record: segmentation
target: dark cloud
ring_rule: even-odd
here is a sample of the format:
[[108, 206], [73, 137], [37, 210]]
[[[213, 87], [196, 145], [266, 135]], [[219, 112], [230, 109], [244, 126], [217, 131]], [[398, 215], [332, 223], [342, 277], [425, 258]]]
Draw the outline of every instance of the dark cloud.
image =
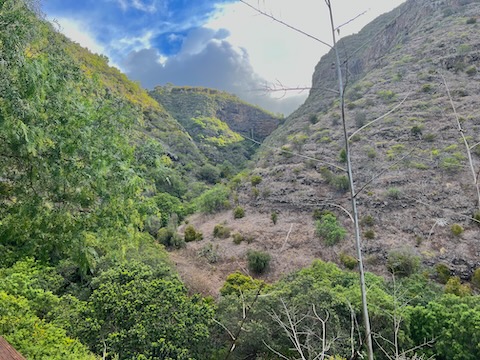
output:
[[256, 74], [251, 65], [248, 54], [245, 50], [236, 48], [224, 39], [227, 33], [204, 28], [198, 28], [188, 33], [178, 54], [170, 57], [164, 64], [159, 63], [160, 53], [155, 49], [145, 49], [138, 51], [132, 51], [127, 57], [122, 65], [129, 77], [140, 82], [145, 87], [151, 89], [156, 86], [171, 83], [178, 85], [198, 86], [209, 87], [234, 93], [246, 101], [259, 105], [271, 111], [288, 114], [298, 107], [305, 97], [295, 97], [279, 99], [274, 99], [260, 90], [265, 87], [265, 80]]

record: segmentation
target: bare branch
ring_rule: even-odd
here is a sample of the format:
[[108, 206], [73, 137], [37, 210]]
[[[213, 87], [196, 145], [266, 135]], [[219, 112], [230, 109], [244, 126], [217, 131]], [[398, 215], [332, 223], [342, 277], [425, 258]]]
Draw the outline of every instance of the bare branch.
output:
[[470, 167], [472, 173], [473, 179], [473, 183], [474, 183], [477, 195], [477, 206], [480, 210], [480, 189], [477, 178], [477, 174], [475, 170], [474, 161], [471, 154], [471, 149], [469, 146], [468, 141], [465, 135], [464, 130], [461, 125], [459, 117], [454, 103], [451, 95], [450, 90], [445, 77], [441, 72], [440, 75], [442, 77], [447, 93], [455, 118], [457, 125], [458, 130], [462, 138], [465, 145]]
[[414, 147], [411, 151], [401, 158], [396, 161], [390, 166], [379, 173], [377, 174], [368, 181], [356, 192], [354, 196], [357, 197], [357, 195], [361, 193], [367, 186], [380, 177], [386, 172], [396, 165], [401, 162], [406, 158], [410, 156], [415, 150], [418, 150], [415, 148]]
[[256, 140], [245, 135], [240, 135], [244, 138], [250, 141], [259, 145], [262, 145], [263, 147], [281, 151], [284, 153], [290, 154], [302, 158], [314, 161], [337, 169], [344, 172], [347, 170], [343, 168], [342, 167], [335, 164], [331, 163], [312, 157], [301, 154], [292, 151], [276, 148], [278, 147], [269, 146], [257, 141]]
[[260, 14], [286, 27], [305, 36], [314, 40], [332, 49], [332, 45], [331, 45], [324, 41], [302, 30], [287, 23], [264, 11], [263, 11], [256, 7], [248, 3], [244, 0], [239, 0], [240, 2], [249, 7]]
[[232, 341], [235, 341], [236, 340], [232, 332], [224, 325], [219, 321], [214, 318], [213, 319], [213, 320], [216, 324], [220, 326], [227, 332], [230, 337], [231, 337]]
[[351, 134], [348, 138], [348, 140], [350, 140], [359, 132], [368, 127], [374, 123], [384, 118], [395, 111], [396, 110], [405, 102], [411, 93], [410, 91], [403, 99], [403, 100], [388, 112], [377, 118], [369, 122]]
[[292, 223], [288, 232], [285, 240], [280, 250], [281, 253], [284, 249], [287, 243], [289, 237], [293, 228], [293, 224]]
[[353, 18], [344, 23], [340, 25], [335, 28], [335, 31], [339, 32], [340, 29], [345, 26], [354, 21], [360, 17], [364, 15], [369, 11], [367, 10], [364, 11]]

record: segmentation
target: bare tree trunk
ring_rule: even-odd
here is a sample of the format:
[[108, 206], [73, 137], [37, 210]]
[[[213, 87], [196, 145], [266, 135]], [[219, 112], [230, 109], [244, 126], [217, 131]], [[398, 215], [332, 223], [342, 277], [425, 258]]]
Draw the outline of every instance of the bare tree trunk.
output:
[[359, 272], [362, 303], [362, 309], [364, 322], [368, 359], [373, 360], [373, 346], [371, 332], [370, 322], [367, 303], [365, 279], [363, 263], [358, 214], [356, 200], [351, 161], [351, 155], [345, 117], [344, 104], [344, 88], [341, 64], [336, 43], [335, 29], [332, 8], [330, 0], [325, 0], [329, 11], [333, 43], [333, 50], [335, 54], [337, 74], [338, 79], [341, 113], [345, 144], [347, 163], [347, 170], [349, 183], [353, 220], [354, 224], [355, 242], [357, 254]]

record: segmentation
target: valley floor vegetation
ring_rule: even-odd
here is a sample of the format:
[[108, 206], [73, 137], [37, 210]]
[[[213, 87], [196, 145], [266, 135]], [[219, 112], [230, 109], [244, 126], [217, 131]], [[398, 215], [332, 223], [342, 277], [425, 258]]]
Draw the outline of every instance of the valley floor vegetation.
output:
[[[175, 157], [158, 143], [143, 137], [147, 130], [143, 126], [154, 115], [169, 120], [162, 109], [147, 93], [107, 66], [104, 58], [85, 53], [38, 18], [33, 3], [21, 0], [2, 0], [0, 7], [0, 334], [28, 359], [186, 359], [349, 359], [364, 352], [360, 319], [361, 305], [357, 273], [320, 260], [270, 285], [240, 273], [232, 273], [227, 279], [217, 299], [190, 294], [170, 262], [166, 248], [181, 247], [187, 242], [201, 240], [203, 235], [190, 226], [182, 239], [175, 226], [194, 210], [209, 213], [233, 208], [235, 219], [245, 216], [244, 208], [233, 206], [232, 191], [238, 183], [227, 163], [214, 169], [206, 164], [196, 179], [186, 178], [195, 163], [176, 165]], [[388, 268], [396, 274], [395, 282], [367, 273], [368, 296], [377, 359], [404, 359], [416, 354], [441, 360], [476, 360], [480, 351], [480, 298], [445, 269], [438, 269], [446, 285], [436, 284], [407, 253], [391, 257]], [[335, 218], [327, 214], [317, 221], [317, 233], [328, 243], [340, 242], [345, 235]], [[262, 252], [249, 252], [249, 265], [253, 273], [268, 272], [270, 254]], [[230, 178], [229, 185], [210, 185], [218, 178]], [[355, 268], [355, 259], [344, 256], [346, 267]], [[251, 179], [253, 190], [263, 180], [258, 176]], [[218, 227], [216, 235], [221, 236], [227, 229]], [[273, 211], [271, 219], [276, 224], [278, 215]]]

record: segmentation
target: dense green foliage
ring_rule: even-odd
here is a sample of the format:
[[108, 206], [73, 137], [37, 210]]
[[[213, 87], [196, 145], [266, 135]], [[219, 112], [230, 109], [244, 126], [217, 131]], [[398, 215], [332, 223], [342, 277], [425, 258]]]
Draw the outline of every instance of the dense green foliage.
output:
[[154, 267], [135, 262], [129, 262], [104, 272], [92, 282], [93, 291], [80, 316], [85, 320], [76, 331], [80, 338], [99, 354], [104, 346], [99, 338], [107, 343], [112, 354], [119, 354], [123, 358], [135, 358], [139, 353], [150, 359], [205, 359], [204, 351], [208, 350], [206, 340], [209, 335], [209, 328], [213, 314], [212, 307], [199, 297], [189, 298], [186, 294], [186, 289], [177, 277], [170, 274], [170, 268], [164, 265]]
[[321, 237], [324, 241], [326, 245], [332, 246], [336, 244], [346, 236], [346, 231], [338, 222], [335, 216], [332, 214], [326, 213], [328, 214], [322, 215], [320, 219], [315, 222], [315, 232], [317, 236]]
[[247, 258], [248, 266], [251, 271], [256, 274], [261, 274], [265, 272], [268, 268], [271, 258], [270, 254], [266, 252], [252, 250], [247, 253]]

